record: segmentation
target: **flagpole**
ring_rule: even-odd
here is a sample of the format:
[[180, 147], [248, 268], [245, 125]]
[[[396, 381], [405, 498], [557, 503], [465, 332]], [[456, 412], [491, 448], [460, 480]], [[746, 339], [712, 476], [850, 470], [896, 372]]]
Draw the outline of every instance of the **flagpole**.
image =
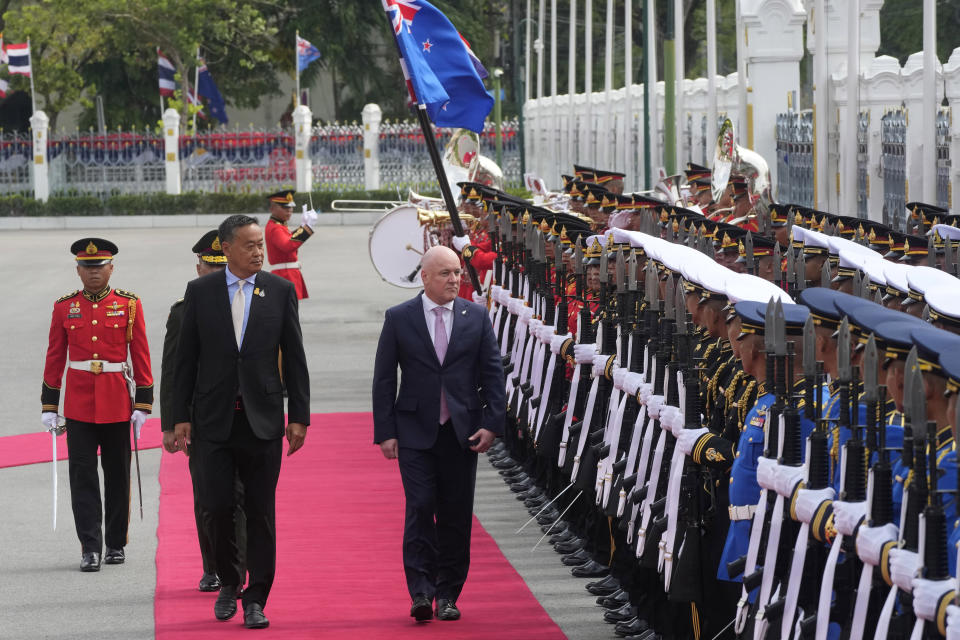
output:
[[[457, 208], [438, 152], [433, 129], [424, 104], [418, 104], [417, 113], [419, 123], [424, 136], [426, 146], [437, 177], [443, 199], [448, 212], [455, 235], [464, 235], [465, 231], [458, 214]], [[483, 290], [476, 272], [470, 262], [465, 260], [467, 272], [476, 293], [482, 294]]]
[[32, 53], [30, 49], [30, 39], [28, 36], [27, 41], [27, 49], [29, 53], [30, 75], [31, 102], [32, 106], [32, 113], [36, 113], [35, 95], [34, 80], [34, 71], [32, 66], [33, 58]]
[[[195, 108], [200, 106], [198, 91], [200, 58], [200, 48], [198, 45], [197, 49], [195, 65], [195, 82], [194, 86], [195, 102]], [[193, 114], [193, 131], [195, 136], [197, 130], [197, 111], [195, 110]], [[188, 105], [189, 103], [189, 87], [187, 87], [188, 91]]]
[[299, 56], [298, 52], [299, 30], [296, 30], [294, 53], [295, 75], [295, 84], [296, 90], [294, 104], [295, 109], [299, 105], [300, 95], [300, 79]]

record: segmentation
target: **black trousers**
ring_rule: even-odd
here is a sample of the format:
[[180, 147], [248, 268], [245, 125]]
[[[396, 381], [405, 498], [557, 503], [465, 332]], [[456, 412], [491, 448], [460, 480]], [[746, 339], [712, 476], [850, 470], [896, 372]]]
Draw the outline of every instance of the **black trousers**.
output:
[[[105, 510], [106, 547], [120, 549], [126, 546], [129, 520], [131, 443], [129, 422], [99, 424], [83, 422], [67, 419], [66, 423], [72, 508], [78, 537], [81, 543], [82, 551], [102, 553], [104, 541], [102, 529]], [[100, 483], [97, 465], [99, 447], [104, 479], [104, 501], [101, 502]]]
[[224, 587], [243, 586], [243, 576], [237, 563], [237, 538], [235, 532], [236, 493], [235, 484], [237, 476], [244, 487], [243, 510], [246, 516], [246, 560], [249, 579], [243, 595], [244, 606], [255, 603], [265, 606], [275, 576], [276, 564], [276, 533], [275, 518], [276, 488], [281, 464], [282, 438], [263, 440], [255, 437], [243, 409], [235, 411], [231, 434], [226, 442], [211, 442], [196, 438], [193, 442], [200, 488], [199, 495], [201, 506], [210, 513], [213, 552], [218, 574]]
[[[218, 574], [213, 548], [212, 519], [209, 512], [202, 506], [200, 499], [200, 479], [197, 458], [191, 449], [188, 464], [192, 482], [195, 521], [198, 535], [198, 540], [201, 556], [203, 572], [210, 574]], [[232, 564], [236, 564], [236, 570], [241, 577], [246, 575], [245, 553], [246, 549], [246, 519], [243, 509], [244, 496], [242, 483], [237, 473], [235, 480], [235, 491], [234, 536], [233, 545], [236, 550], [236, 555]]]
[[401, 447], [397, 455], [406, 499], [405, 524], [403, 542], [403, 560], [408, 589], [411, 597], [421, 593], [430, 598], [458, 599], [465, 582], [470, 562], [470, 544], [477, 461], [477, 452], [462, 448], [450, 423], [440, 426], [439, 434], [432, 448], [421, 450]]

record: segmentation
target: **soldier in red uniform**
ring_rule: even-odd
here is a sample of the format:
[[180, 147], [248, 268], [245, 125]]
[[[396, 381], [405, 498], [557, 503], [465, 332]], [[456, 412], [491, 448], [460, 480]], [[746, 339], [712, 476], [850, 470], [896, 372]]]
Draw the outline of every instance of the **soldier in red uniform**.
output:
[[[468, 262], [475, 270], [482, 286], [485, 281], [488, 272], [493, 266], [497, 254], [492, 248], [492, 242], [487, 232], [488, 203], [478, 204], [476, 189], [468, 186], [472, 183], [462, 183], [461, 199], [463, 204], [462, 209], [476, 217], [468, 232], [462, 236], [454, 236], [450, 239], [454, 249], [459, 252], [464, 268]], [[468, 300], [473, 300], [474, 291], [470, 278], [466, 276], [462, 279], [458, 296]]]
[[[66, 420], [71, 498], [77, 534], [82, 548], [81, 571], [99, 571], [105, 538], [107, 552], [102, 558], [106, 564], [123, 564], [128, 531], [130, 488], [131, 424], [138, 435], [153, 402], [153, 382], [142, 305], [135, 293], [109, 287], [117, 245], [99, 238], [82, 238], [70, 247], [84, 288], [57, 299], [53, 309], [41, 396], [43, 424], [50, 430], [57, 427], [63, 373], [67, 367], [63, 413]], [[97, 465], [99, 447], [104, 478], [105, 499], [102, 505]], [[102, 515], [105, 510], [105, 537], [102, 529]]]
[[292, 282], [295, 286], [298, 299], [307, 299], [308, 295], [298, 259], [298, 252], [303, 243], [313, 235], [313, 228], [318, 217], [317, 212], [304, 209], [302, 224], [291, 232], [287, 225], [294, 207], [293, 190], [283, 190], [268, 196], [270, 218], [264, 230], [267, 258], [273, 273]]

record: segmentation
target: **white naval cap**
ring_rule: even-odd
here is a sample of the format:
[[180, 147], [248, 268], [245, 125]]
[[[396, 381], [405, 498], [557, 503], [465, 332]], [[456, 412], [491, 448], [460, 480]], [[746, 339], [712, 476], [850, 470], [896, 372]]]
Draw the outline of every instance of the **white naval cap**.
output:
[[960, 240], [960, 228], [954, 227], [950, 225], [942, 224], [935, 224], [927, 234], [930, 235], [936, 233], [942, 238], [946, 240], [956, 241]]
[[941, 270], [925, 266], [915, 266], [907, 272], [908, 298], [902, 303], [906, 305], [923, 301], [932, 292], [936, 298], [936, 291], [941, 290], [951, 292], [955, 295], [960, 295], [960, 280]]
[[701, 257], [692, 257], [681, 266], [681, 271], [685, 280], [700, 286], [704, 290], [714, 294], [725, 295], [726, 289], [726, 281], [734, 272], [698, 252], [694, 252]]
[[885, 266], [890, 263], [874, 252], [875, 259], [865, 261], [862, 265], [862, 269], [869, 279], [872, 286], [879, 287], [885, 287], [887, 283], [885, 272]]
[[786, 292], [771, 282], [752, 274], [731, 272], [730, 276], [725, 279], [725, 293], [731, 304], [742, 301], [767, 302], [772, 298], [779, 300], [786, 304], [794, 303]]
[[829, 236], [818, 231], [810, 229], [803, 229], [802, 234], [804, 253], [815, 254], [830, 254], [830, 249]]
[[892, 288], [904, 294], [908, 294], [909, 290], [909, 284], [907, 278], [907, 272], [915, 267], [908, 265], [884, 260], [883, 265], [883, 271], [886, 283], [888, 289]]
[[956, 280], [953, 287], [939, 286], [932, 288], [925, 292], [924, 299], [929, 309], [929, 316], [930, 322], [938, 322], [951, 325], [951, 327], [960, 328], [960, 280]]

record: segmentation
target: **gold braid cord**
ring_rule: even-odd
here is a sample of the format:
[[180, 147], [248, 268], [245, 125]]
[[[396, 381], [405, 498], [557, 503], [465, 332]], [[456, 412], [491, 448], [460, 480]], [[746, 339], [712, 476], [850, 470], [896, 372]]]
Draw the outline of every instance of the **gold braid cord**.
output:
[[136, 319], [137, 299], [128, 299], [128, 322], [126, 334], [127, 343], [132, 342], [135, 319]]

